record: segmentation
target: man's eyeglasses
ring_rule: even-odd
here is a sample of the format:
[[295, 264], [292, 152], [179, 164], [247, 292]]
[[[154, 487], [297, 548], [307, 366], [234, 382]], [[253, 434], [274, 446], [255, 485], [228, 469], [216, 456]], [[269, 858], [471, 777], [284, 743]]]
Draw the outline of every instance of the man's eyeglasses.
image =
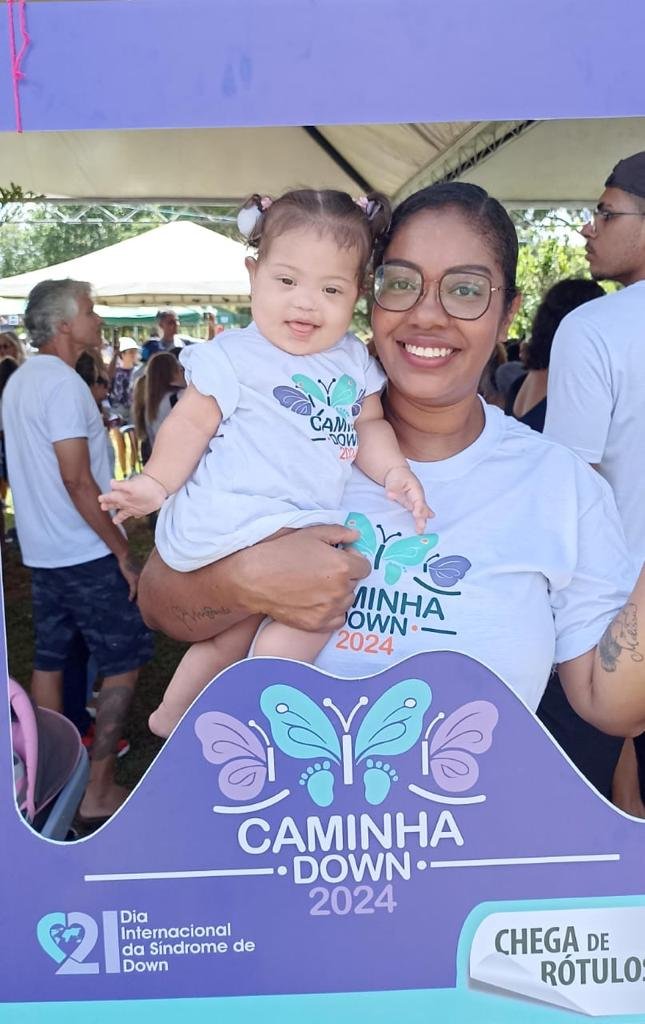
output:
[[583, 218], [583, 226], [592, 225], [595, 229], [601, 224], [607, 224], [615, 218], [628, 216], [645, 217], [645, 212], [629, 211], [617, 211], [598, 208], [592, 211], [584, 211]]
[[493, 292], [507, 290], [502, 286], [494, 286], [486, 275], [468, 271], [449, 270], [438, 280], [425, 281], [421, 270], [413, 264], [402, 261], [388, 261], [377, 267], [374, 277], [374, 298], [377, 305], [384, 310], [395, 312], [409, 311], [427, 294], [429, 285], [436, 284], [439, 303], [448, 315], [460, 320], [477, 320], [488, 311]]

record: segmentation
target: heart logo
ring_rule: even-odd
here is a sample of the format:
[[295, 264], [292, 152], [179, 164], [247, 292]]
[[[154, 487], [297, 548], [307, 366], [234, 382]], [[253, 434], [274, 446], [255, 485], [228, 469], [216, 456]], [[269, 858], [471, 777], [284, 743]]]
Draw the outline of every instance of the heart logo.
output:
[[42, 948], [56, 963], [61, 964], [71, 956], [78, 948], [82, 942], [85, 935], [85, 930], [82, 924], [76, 923], [72, 920], [76, 915], [67, 915], [61, 912], [54, 912], [42, 917], [37, 926], [37, 938]]
[[64, 926], [60, 924], [55, 924], [50, 929], [50, 935], [60, 950], [68, 957], [74, 953], [81, 943], [85, 934], [85, 930], [82, 925], [77, 924]]

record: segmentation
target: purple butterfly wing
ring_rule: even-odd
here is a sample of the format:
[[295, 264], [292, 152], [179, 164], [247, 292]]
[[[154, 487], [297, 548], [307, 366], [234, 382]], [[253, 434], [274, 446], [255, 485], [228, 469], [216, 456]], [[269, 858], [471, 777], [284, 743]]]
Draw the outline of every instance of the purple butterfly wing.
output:
[[361, 412], [365, 396], [365, 389], [362, 389], [357, 397], [355, 402], [351, 408], [351, 415], [356, 418]]
[[218, 776], [218, 784], [223, 795], [231, 799], [241, 801], [254, 798], [260, 793], [264, 785], [267, 774], [266, 765], [258, 763], [254, 758], [238, 758], [224, 765]]
[[287, 408], [299, 415], [310, 415], [313, 410], [313, 405], [309, 400], [301, 391], [289, 386], [279, 386], [273, 389], [273, 395], [283, 407]]
[[477, 780], [479, 775], [479, 767], [474, 757], [470, 754], [464, 751], [447, 749], [440, 752], [431, 757], [430, 766], [436, 782], [444, 791], [458, 793], [471, 788]]
[[471, 564], [469, 560], [462, 556], [455, 555], [453, 556], [447, 556], [431, 562], [426, 563], [425, 569], [435, 584], [445, 587], [453, 586], [464, 577], [467, 571], [471, 568]]
[[195, 732], [202, 745], [202, 753], [206, 760], [214, 764], [223, 765], [218, 778], [219, 787], [223, 794], [231, 799], [240, 800], [251, 799], [258, 795], [263, 788], [267, 773], [266, 760], [266, 751], [259, 739], [246, 725], [234, 717], [224, 713], [215, 711], [201, 714], [195, 724]]
[[201, 714], [195, 724], [195, 732], [202, 744], [202, 752], [207, 761], [216, 764], [224, 764], [234, 758], [247, 757], [258, 759], [262, 762], [266, 761], [266, 752], [258, 736], [239, 720], [225, 713], [214, 711]]
[[461, 792], [472, 787], [479, 777], [479, 766], [472, 754], [482, 754], [490, 748], [492, 741], [492, 734], [499, 717], [497, 709], [490, 701], [479, 700], [466, 703], [450, 714], [438, 727], [432, 737], [430, 745], [430, 764], [434, 778], [441, 787], [450, 792]]

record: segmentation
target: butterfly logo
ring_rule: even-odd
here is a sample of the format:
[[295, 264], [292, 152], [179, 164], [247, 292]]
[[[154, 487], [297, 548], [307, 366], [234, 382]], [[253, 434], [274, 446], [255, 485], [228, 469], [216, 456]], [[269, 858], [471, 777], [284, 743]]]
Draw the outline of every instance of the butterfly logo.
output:
[[370, 703], [368, 698], [362, 695], [346, 719], [328, 696], [323, 699], [322, 706], [335, 714], [342, 727], [342, 736], [338, 736], [333, 720], [309, 697], [293, 687], [283, 684], [271, 685], [261, 693], [260, 705], [270, 724], [273, 741], [282, 752], [293, 758], [318, 760], [301, 773], [300, 784], [306, 788], [313, 802], [320, 807], [328, 807], [333, 803], [336, 778], [332, 765], [341, 769], [343, 784], [353, 784], [355, 768], [361, 764], [365, 800], [372, 805], [379, 805], [386, 799], [393, 783], [399, 780], [395, 769], [386, 761], [380, 760], [404, 753], [412, 748], [421, 735], [424, 715], [431, 703], [431, 688], [420, 679], [409, 679], [396, 684], [379, 697], [365, 714], [354, 737], [351, 730], [356, 714]]
[[453, 586], [462, 579], [471, 567], [471, 562], [463, 556], [455, 555], [440, 557], [436, 555], [423, 564], [423, 572], [428, 574], [436, 585], [444, 588]]
[[282, 406], [299, 415], [310, 416], [317, 404], [334, 408], [347, 419], [356, 417], [360, 414], [365, 395], [365, 388], [358, 392], [356, 383], [351, 376], [344, 374], [339, 380], [333, 379], [327, 387], [320, 379], [316, 382], [304, 374], [294, 374], [291, 379], [297, 387], [279, 386], [273, 389], [273, 394]]
[[[473, 787], [479, 776], [479, 765], [475, 756], [486, 752], [492, 744], [493, 731], [498, 721], [499, 715], [496, 707], [490, 701], [478, 700], [464, 704], [446, 717], [443, 712], [439, 713], [426, 730], [421, 745], [421, 771], [424, 776], [431, 774], [439, 787], [448, 793], [461, 793]], [[441, 723], [435, 730], [434, 725]]]
[[218, 784], [223, 796], [236, 801], [252, 800], [261, 792], [266, 782], [275, 782], [275, 768], [274, 751], [266, 732], [252, 719], [247, 725], [230, 715], [217, 711], [200, 714], [195, 724], [195, 733], [201, 742], [203, 756], [211, 763], [222, 766], [218, 778]]
[[367, 517], [360, 513], [350, 513], [344, 525], [359, 532], [360, 537], [350, 546], [371, 561], [376, 571], [383, 563], [385, 582], [390, 585], [396, 584], [406, 568], [417, 566], [425, 560], [429, 551], [438, 543], [438, 534], [432, 533], [403, 538], [400, 532], [386, 536], [381, 526], [377, 523], [377, 528], [381, 533], [382, 543], [378, 540], [375, 530]]

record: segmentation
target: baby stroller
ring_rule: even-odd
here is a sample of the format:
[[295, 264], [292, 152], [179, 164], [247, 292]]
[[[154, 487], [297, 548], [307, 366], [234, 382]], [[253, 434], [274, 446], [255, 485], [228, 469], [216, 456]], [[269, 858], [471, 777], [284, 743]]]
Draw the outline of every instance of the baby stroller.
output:
[[56, 840], [64, 840], [68, 837], [75, 814], [87, 784], [89, 773], [89, 759], [76, 728], [68, 719], [54, 711], [37, 707], [18, 683], [9, 678], [9, 692], [14, 770], [14, 785], [18, 807], [26, 821], [44, 837]]

